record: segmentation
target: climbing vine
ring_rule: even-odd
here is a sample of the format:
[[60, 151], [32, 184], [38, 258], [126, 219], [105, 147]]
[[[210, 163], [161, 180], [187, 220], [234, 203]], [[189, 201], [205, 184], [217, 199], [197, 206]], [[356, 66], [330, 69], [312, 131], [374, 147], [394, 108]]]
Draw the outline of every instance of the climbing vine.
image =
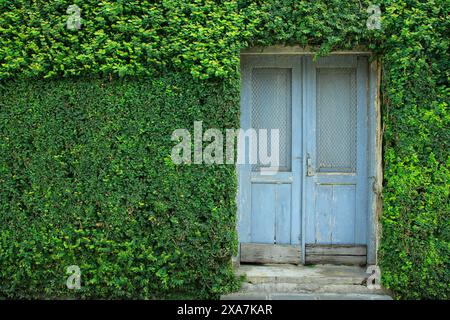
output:
[[[53, 297], [57, 296], [146, 298], [182, 296], [212, 298], [237, 287], [229, 261], [236, 247], [235, 220], [236, 176], [231, 166], [177, 167], [170, 165], [170, 132], [177, 127], [189, 127], [196, 118], [219, 127], [236, 127], [239, 122], [239, 53], [242, 48], [277, 44], [311, 46], [320, 54], [363, 46], [373, 52], [382, 65], [382, 97], [384, 140], [384, 182], [381, 247], [379, 252], [384, 284], [402, 298], [449, 298], [449, 180], [450, 174], [448, 88], [449, 6], [445, 0], [322, 1], [280, 0], [190, 0], [132, 1], [54, 0], [48, 1], [2, 0], [0, 8], [0, 295], [10, 297]], [[82, 274], [82, 289], [72, 292], [65, 287], [65, 266], [79, 263]], [[375, 27], [374, 15], [381, 19], [379, 28]]]

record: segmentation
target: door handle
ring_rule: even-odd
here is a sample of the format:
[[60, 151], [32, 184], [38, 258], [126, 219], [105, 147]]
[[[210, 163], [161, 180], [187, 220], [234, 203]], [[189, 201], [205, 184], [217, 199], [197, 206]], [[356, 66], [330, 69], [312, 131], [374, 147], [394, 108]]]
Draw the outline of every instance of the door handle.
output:
[[307, 154], [306, 162], [307, 176], [313, 176], [314, 174], [314, 172], [312, 164], [312, 160], [309, 154]]

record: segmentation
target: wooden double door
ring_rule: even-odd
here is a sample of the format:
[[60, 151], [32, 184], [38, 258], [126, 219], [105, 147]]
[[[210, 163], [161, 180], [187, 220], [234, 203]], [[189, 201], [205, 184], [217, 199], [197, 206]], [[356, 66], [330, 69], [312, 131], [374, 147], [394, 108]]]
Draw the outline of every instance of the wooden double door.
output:
[[[242, 152], [248, 153], [251, 148], [250, 143], [255, 143], [259, 151], [262, 141], [268, 144], [267, 150], [273, 150], [271, 143], [277, 143], [278, 159], [275, 166], [261, 161], [259, 152], [255, 160], [239, 165], [239, 222], [240, 262], [275, 263], [332, 263], [365, 264], [366, 258], [368, 211], [368, 132], [368, 62], [366, 56], [327, 56], [314, 61], [312, 56], [252, 55], [241, 57], [242, 88], [241, 93], [241, 128], [245, 130], [252, 129], [257, 133], [258, 143], [246, 138]], [[276, 128], [278, 139], [274, 139], [269, 133]], [[264, 132], [268, 134], [263, 140], [259, 134]]]

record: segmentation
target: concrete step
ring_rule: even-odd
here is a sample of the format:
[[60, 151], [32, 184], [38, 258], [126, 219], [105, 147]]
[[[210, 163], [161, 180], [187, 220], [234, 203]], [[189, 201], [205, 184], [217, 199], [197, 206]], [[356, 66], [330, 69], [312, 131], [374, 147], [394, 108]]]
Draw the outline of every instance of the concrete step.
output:
[[232, 294], [221, 296], [221, 300], [393, 300], [389, 295], [371, 294], [339, 294], [321, 293], [323, 294], [315, 293], [272, 293], [268, 294], [248, 293], [236, 293]]
[[319, 285], [336, 284], [349, 285], [365, 283], [367, 276], [363, 268], [355, 266], [320, 265], [306, 266], [284, 265], [241, 265], [237, 270], [237, 275], [246, 275], [246, 281], [251, 284], [274, 283], [310, 284]]
[[368, 289], [366, 285], [366, 280], [369, 275], [365, 273], [365, 269], [357, 266], [318, 265], [310, 266], [280, 265], [242, 265], [236, 270], [237, 275], [245, 275], [245, 280], [240, 291], [230, 295], [222, 296], [222, 299], [245, 300], [267, 300], [280, 299], [309, 300], [338, 299], [336, 300], [359, 300], [392, 299], [384, 289], [374, 290]]
[[289, 283], [273, 283], [253, 284], [243, 283], [240, 292], [245, 293], [278, 293], [325, 293], [340, 294], [344, 293], [367, 294], [386, 294], [385, 290], [379, 289], [381, 290], [369, 289], [363, 285], [353, 285], [331, 284], [323, 285], [312, 283], [303, 284]]

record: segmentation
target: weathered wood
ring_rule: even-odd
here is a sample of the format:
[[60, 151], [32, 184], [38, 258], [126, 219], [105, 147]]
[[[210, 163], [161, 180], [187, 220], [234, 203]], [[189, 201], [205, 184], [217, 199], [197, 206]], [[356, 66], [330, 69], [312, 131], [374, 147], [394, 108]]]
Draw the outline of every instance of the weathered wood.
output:
[[301, 247], [293, 245], [274, 245], [266, 244], [246, 243], [242, 243], [240, 250], [241, 262], [262, 263], [286, 263], [299, 264], [301, 256]]
[[362, 256], [366, 256], [367, 252], [367, 249], [365, 245], [326, 245], [306, 244], [305, 251], [306, 255], [335, 255]]
[[356, 265], [365, 265], [367, 262], [366, 254], [367, 256], [367, 247], [364, 245], [327, 245], [307, 244], [305, 247], [305, 252], [306, 264], [333, 264]]
[[366, 265], [367, 260], [365, 255], [363, 256], [356, 256], [334, 255], [306, 255], [306, 264], [331, 264], [354, 265]]
[[369, 220], [367, 244], [368, 243], [367, 264], [371, 265], [377, 262], [377, 248], [381, 237], [380, 218], [382, 211], [383, 202], [382, 198], [383, 180], [383, 133], [382, 124], [381, 101], [381, 74], [382, 70], [380, 61], [375, 60], [371, 62], [370, 71], [370, 76], [369, 85], [371, 98], [369, 107], [370, 113], [369, 121], [370, 133], [369, 137], [371, 142], [369, 152], [371, 161], [370, 170], [371, 186], [369, 186]]

